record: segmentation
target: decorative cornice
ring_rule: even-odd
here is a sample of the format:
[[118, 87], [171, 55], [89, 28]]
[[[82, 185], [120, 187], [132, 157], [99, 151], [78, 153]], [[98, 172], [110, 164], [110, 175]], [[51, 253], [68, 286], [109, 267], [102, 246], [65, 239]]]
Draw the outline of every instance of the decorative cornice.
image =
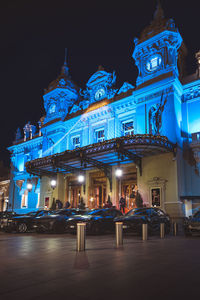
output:
[[196, 99], [196, 98], [200, 97], [200, 85], [195, 85], [197, 86], [194, 86], [190, 88], [188, 89], [190, 90], [187, 89], [182, 97], [182, 101], [185, 102]]
[[165, 89], [161, 90], [160, 90], [157, 92], [141, 98], [139, 98], [135, 100], [134, 99], [135, 104], [138, 104], [149, 101], [153, 99], [155, 99], [159, 97], [162, 97], [160, 96], [164, 93], [165, 95], [169, 95], [168, 94], [173, 92], [174, 90], [173, 86], [171, 86]]
[[166, 187], [166, 183], [169, 181], [165, 179], [160, 177], [153, 177], [153, 178], [147, 181], [147, 184], [150, 186], [161, 186], [164, 190]]
[[39, 146], [37, 145], [42, 145], [42, 141], [43, 137], [41, 136], [37, 136], [37, 140], [35, 137], [35, 139], [31, 139], [27, 141], [22, 141], [22, 142], [8, 148], [9, 151], [13, 152], [13, 154], [21, 153], [25, 152], [23, 151], [28, 148], [29, 149], [37, 148]]

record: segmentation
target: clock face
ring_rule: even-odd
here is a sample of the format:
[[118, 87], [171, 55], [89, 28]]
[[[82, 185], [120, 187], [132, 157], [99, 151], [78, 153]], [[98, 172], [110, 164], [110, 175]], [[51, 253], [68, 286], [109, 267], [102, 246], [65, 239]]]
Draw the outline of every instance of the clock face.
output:
[[95, 94], [95, 100], [99, 100], [103, 98], [105, 95], [105, 89], [101, 88], [97, 90]]
[[148, 61], [147, 59], [146, 66], [147, 71], [151, 72], [156, 70], [161, 66], [162, 60], [161, 56], [159, 54], [157, 55], [152, 56]]
[[50, 114], [55, 113], [56, 109], [56, 107], [55, 102], [53, 105], [52, 103], [49, 109], [49, 112]]

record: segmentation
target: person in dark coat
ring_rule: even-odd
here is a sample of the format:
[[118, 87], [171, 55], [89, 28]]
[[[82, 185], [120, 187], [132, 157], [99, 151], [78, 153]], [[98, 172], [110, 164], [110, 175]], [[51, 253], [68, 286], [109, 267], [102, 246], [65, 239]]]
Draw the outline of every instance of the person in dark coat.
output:
[[112, 208], [112, 203], [109, 197], [106, 203], [105, 202], [104, 208]]
[[120, 206], [120, 212], [121, 210], [124, 214], [125, 212], [125, 210], [126, 202], [124, 197], [121, 197], [119, 202]]
[[63, 208], [63, 204], [60, 200], [56, 200], [56, 209], [62, 209]]
[[70, 206], [70, 202], [67, 200], [65, 204], [65, 209], [68, 209]]
[[85, 209], [85, 204], [82, 197], [81, 198], [79, 205], [79, 209]]

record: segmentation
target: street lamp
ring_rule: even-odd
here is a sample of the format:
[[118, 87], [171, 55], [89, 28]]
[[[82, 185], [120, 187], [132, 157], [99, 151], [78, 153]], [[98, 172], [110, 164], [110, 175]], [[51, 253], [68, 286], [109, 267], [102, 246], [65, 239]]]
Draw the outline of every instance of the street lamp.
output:
[[56, 185], [57, 185], [57, 181], [55, 179], [51, 179], [50, 186], [51, 184], [51, 188], [55, 189]]
[[82, 183], [86, 180], [85, 179], [84, 175], [80, 174], [79, 174], [77, 179], [78, 179], [79, 184], [80, 183]]
[[31, 182], [29, 180], [27, 183], [27, 188], [29, 192], [31, 191], [33, 186]]
[[120, 178], [123, 174], [123, 172], [121, 168], [119, 166], [115, 171], [115, 173], [116, 177]]

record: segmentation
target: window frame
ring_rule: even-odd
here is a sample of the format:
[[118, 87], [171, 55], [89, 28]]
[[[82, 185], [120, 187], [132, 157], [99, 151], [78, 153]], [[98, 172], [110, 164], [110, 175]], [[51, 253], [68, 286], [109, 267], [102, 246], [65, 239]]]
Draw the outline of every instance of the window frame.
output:
[[[102, 128], [95, 129], [95, 139], [97, 143], [99, 143], [105, 141], [105, 128], [104, 127], [100, 127]], [[97, 136], [102, 130], [103, 134], [103, 137], [99, 137]]]
[[[21, 196], [21, 206], [22, 209], [26, 209], [28, 206], [28, 190], [25, 190], [23, 194]], [[24, 202], [24, 205], [22, 205], [23, 204]]]
[[[73, 150], [74, 149], [80, 148], [81, 146], [81, 139], [80, 134], [76, 135], [75, 135], [71, 137], [71, 142]], [[76, 139], [79, 138], [79, 143], [74, 143], [76, 144], [73, 143], [74, 139]]]
[[[130, 136], [134, 135], [134, 123], [133, 119], [129, 119], [129, 120], [122, 121], [122, 126], [123, 136]], [[125, 129], [125, 124], [131, 123], [132, 121], [133, 126], [132, 130], [126, 130]], [[125, 133], [131, 132], [132, 131], [132, 133], [127, 134]]]

